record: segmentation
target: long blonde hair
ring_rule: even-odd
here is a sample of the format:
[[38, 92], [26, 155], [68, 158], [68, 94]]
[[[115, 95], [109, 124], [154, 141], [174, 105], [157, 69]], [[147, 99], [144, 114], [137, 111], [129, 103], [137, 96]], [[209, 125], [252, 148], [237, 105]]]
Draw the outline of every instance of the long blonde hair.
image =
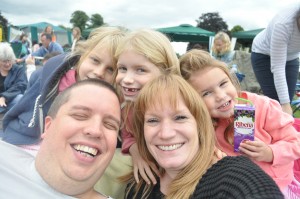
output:
[[[144, 86], [137, 99], [134, 106], [134, 134], [140, 154], [147, 162], [154, 162], [164, 174], [164, 169], [160, 167], [149, 151], [146, 144], [144, 134], [144, 124], [145, 112], [152, 107], [158, 107], [163, 109], [163, 103], [169, 103], [175, 109], [181, 97], [195, 119], [197, 124], [199, 143], [199, 149], [190, 163], [177, 175], [168, 188], [167, 199], [176, 199], [189, 198], [193, 193], [197, 184], [210, 166], [211, 166], [214, 152], [215, 142], [214, 130], [210, 116], [205, 104], [194, 89], [180, 76], [178, 75], [166, 73], [154, 79]], [[146, 185], [143, 198], [147, 198], [151, 191], [151, 185]], [[136, 185], [137, 192], [142, 188], [138, 185]]]
[[[212, 49], [213, 54], [218, 55], [222, 55], [231, 51], [231, 43], [230, 38], [228, 34], [222, 31], [219, 31], [215, 36], [213, 44]], [[225, 45], [223, 49], [219, 52], [216, 48], [215, 42], [218, 40], [221, 40], [224, 44]]]
[[[203, 70], [207, 68], [218, 68], [220, 69], [227, 75], [239, 94], [240, 96], [240, 85], [238, 80], [236, 76], [230, 72], [227, 66], [224, 62], [215, 59], [207, 52], [202, 50], [194, 49], [189, 51], [180, 58], [180, 67], [181, 73], [184, 79], [189, 80], [192, 73]], [[230, 124], [226, 129], [224, 133], [224, 138], [226, 139], [229, 144], [233, 144], [233, 125], [231, 122]], [[213, 117], [213, 121], [215, 126], [216, 127], [218, 119]]]
[[103, 49], [103, 48], [107, 49], [110, 53], [110, 54], [113, 59], [113, 66], [116, 71], [116, 67], [117, 59], [115, 59], [114, 55], [118, 46], [128, 32], [128, 30], [122, 27], [113, 27], [103, 26], [93, 30], [90, 34], [87, 40], [81, 41], [77, 43], [76, 47], [68, 57], [69, 58], [75, 57], [76, 56], [80, 56], [80, 60], [77, 63], [76, 68], [77, 74], [78, 72], [81, 64], [86, 58], [90, 53], [90, 52], [96, 48], [99, 49]]

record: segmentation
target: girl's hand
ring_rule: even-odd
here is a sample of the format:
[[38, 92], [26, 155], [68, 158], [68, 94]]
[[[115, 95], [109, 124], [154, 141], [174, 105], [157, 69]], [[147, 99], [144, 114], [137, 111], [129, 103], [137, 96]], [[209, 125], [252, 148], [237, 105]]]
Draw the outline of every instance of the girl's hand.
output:
[[224, 157], [228, 155], [222, 151], [216, 147], [215, 147], [213, 160], [212, 163], [214, 164], [218, 161], [222, 159]]
[[7, 106], [5, 100], [5, 98], [4, 97], [0, 97], [0, 107], [6, 107]]
[[251, 159], [258, 161], [271, 162], [273, 161], [273, 152], [271, 148], [266, 144], [257, 138], [255, 138], [254, 141], [246, 140], [242, 141], [239, 148], [240, 152]]
[[[150, 165], [140, 156], [137, 145], [135, 142], [129, 149], [129, 151], [132, 157], [133, 165], [133, 170], [135, 179], [137, 183], [139, 183], [139, 179], [138, 174], [139, 173], [146, 182], [148, 184], [152, 183], [155, 184], [157, 183], [155, 177], [152, 172], [153, 171], [155, 172], [157, 176], [161, 176], [159, 175], [159, 171], [158, 169], [154, 163], [150, 163]], [[151, 180], [151, 182], [149, 181]], [[150, 180], [149, 179], [150, 177]]]

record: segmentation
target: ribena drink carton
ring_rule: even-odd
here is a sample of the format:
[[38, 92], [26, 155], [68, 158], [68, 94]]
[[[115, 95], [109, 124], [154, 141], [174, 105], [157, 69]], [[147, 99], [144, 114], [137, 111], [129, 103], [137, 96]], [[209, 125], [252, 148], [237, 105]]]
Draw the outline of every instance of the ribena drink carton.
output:
[[255, 119], [255, 107], [251, 105], [245, 104], [236, 104], [234, 110], [234, 152], [239, 152], [239, 148], [240, 144], [244, 139], [253, 141], [254, 139]]

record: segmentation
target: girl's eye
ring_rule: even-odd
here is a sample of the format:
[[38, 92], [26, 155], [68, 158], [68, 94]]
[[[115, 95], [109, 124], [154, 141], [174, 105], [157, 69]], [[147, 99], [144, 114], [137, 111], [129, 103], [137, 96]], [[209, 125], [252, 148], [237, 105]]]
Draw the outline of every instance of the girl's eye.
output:
[[228, 82], [229, 81], [225, 81], [221, 83], [220, 86], [223, 87], [221, 86], [226, 86]]
[[146, 72], [146, 70], [142, 68], [138, 68], [137, 71], [140, 73]]
[[93, 63], [98, 64], [101, 62], [96, 58], [94, 57], [90, 57], [90, 59], [91, 59]]
[[110, 73], [113, 73], [114, 71], [113, 67], [107, 67], [107, 71]]
[[210, 94], [212, 92], [207, 91], [203, 93], [202, 92], [202, 97], [204, 97]]
[[119, 66], [118, 68], [118, 72], [126, 72], [127, 71], [126, 67], [122, 66]]

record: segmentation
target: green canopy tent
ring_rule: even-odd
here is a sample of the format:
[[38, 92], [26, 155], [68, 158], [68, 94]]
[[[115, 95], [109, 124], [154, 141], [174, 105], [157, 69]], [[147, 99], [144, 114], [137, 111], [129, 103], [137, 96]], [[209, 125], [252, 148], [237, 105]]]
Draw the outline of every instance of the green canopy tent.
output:
[[196, 27], [193, 26], [189, 24], [180, 24], [182, 25], [172, 27], [160, 28], [156, 29], [156, 30], [165, 34], [172, 40], [170, 41], [179, 42], [194, 42], [209, 43], [209, 39], [210, 37], [215, 35], [215, 33]]
[[257, 29], [245, 31], [241, 31], [232, 33], [231, 37], [236, 38], [238, 43], [244, 45], [242, 46], [246, 46], [251, 47], [253, 40], [257, 34], [261, 32], [261, 31], [265, 29], [264, 28], [258, 29]]
[[38, 23], [21, 25], [16, 26], [21, 30], [27, 33], [30, 33], [32, 41], [33, 40], [38, 40], [38, 37], [41, 32], [49, 25], [51, 25], [53, 28], [55, 35], [56, 33], [57, 38], [57, 42], [61, 44], [62, 45], [68, 44], [70, 45], [72, 44], [71, 31], [66, 30], [58, 26], [45, 22], [42, 22]]

